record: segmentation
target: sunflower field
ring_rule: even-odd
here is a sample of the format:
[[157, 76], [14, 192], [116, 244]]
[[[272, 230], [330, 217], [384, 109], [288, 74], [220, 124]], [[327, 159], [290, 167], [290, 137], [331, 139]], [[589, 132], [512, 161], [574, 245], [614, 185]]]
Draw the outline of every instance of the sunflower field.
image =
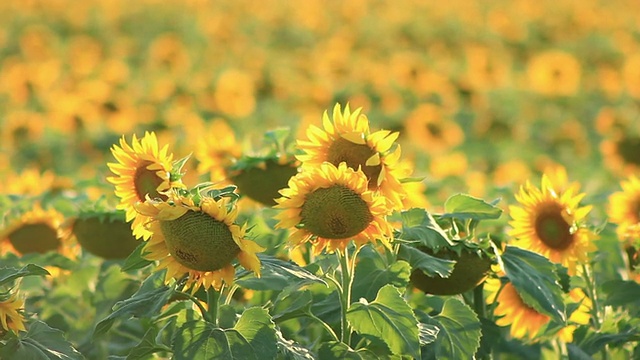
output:
[[2, 0], [0, 10], [0, 360], [289, 359], [446, 359], [640, 360], [640, 3], [636, 0], [540, 0], [450, 1], [330, 0], [234, 0]]

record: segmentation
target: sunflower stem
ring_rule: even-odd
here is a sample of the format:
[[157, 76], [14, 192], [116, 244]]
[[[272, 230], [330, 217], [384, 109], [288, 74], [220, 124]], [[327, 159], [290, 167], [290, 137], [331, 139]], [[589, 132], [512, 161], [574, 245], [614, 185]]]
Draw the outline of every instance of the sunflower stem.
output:
[[224, 304], [227, 305], [229, 305], [235, 293], [239, 288], [240, 287], [236, 284], [234, 284], [230, 289], [227, 294]]
[[341, 309], [341, 341], [349, 346], [350, 346], [351, 329], [350, 329], [347, 318], [347, 312], [351, 302], [351, 287], [352, 281], [350, 272], [351, 272], [348, 255], [348, 251], [345, 247], [344, 252], [336, 251], [337, 256], [340, 263], [341, 271], [341, 287], [340, 291]]
[[[486, 307], [484, 299], [484, 294], [483, 289], [484, 281], [474, 288], [473, 293], [473, 301], [474, 309], [479, 319], [486, 318]], [[488, 360], [492, 358], [491, 353], [484, 354], [479, 358], [482, 360]]]
[[205, 319], [210, 322], [209, 318], [209, 315], [207, 310], [198, 299], [194, 296], [188, 293], [176, 290], [174, 290], [174, 293], [185, 297], [192, 301], [198, 308], [200, 311], [204, 319]]
[[582, 264], [583, 275], [584, 277], [587, 289], [588, 295], [591, 300], [593, 305], [592, 308], [592, 315], [593, 321], [595, 328], [599, 331], [601, 327], [600, 316], [600, 311], [599, 304], [595, 288], [595, 280], [590, 275], [588, 267], [584, 264]]
[[212, 323], [217, 326], [218, 322], [217, 316], [218, 316], [219, 301], [221, 293], [223, 289], [223, 285], [220, 290], [216, 290], [213, 286], [207, 289], [207, 300], [209, 320]]

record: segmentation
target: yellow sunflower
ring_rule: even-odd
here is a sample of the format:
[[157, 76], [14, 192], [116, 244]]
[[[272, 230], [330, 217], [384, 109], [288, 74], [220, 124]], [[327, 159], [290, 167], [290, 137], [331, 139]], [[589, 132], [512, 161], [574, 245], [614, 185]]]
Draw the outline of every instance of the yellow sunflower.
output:
[[378, 239], [389, 248], [392, 230], [385, 217], [390, 211], [383, 196], [368, 189], [368, 179], [361, 170], [355, 171], [342, 161], [338, 167], [326, 162], [317, 167], [308, 169], [291, 178], [286, 189], [279, 191], [284, 196], [276, 200], [278, 209], [284, 210], [274, 217], [279, 220], [276, 228], [294, 228], [290, 235], [289, 242], [293, 248], [310, 241], [313, 245], [315, 254], [319, 254], [325, 249], [329, 252], [344, 250], [352, 239], [359, 246]]
[[444, 153], [461, 143], [464, 139], [464, 134], [461, 128], [452, 120], [447, 117], [441, 107], [433, 104], [422, 104], [410, 113], [405, 123], [405, 127], [406, 133], [410, 141], [429, 154], [439, 153]]
[[586, 295], [582, 289], [578, 288], [574, 288], [568, 293], [569, 300], [575, 304], [578, 304], [578, 308], [570, 315], [568, 321], [569, 325], [565, 326], [564, 328], [560, 329], [557, 335], [563, 342], [568, 343], [573, 342], [573, 334], [578, 325], [585, 325], [589, 323], [591, 316], [592, 302], [590, 298]]
[[326, 111], [323, 115], [323, 129], [312, 125], [308, 128], [306, 133], [308, 140], [298, 140], [297, 145], [305, 154], [296, 156], [302, 163], [303, 168], [312, 168], [320, 166], [325, 161], [337, 166], [344, 161], [353, 170], [361, 169], [368, 179], [368, 188], [384, 195], [394, 209], [402, 209], [402, 200], [406, 193], [399, 180], [404, 174], [401, 168], [397, 166], [401, 151], [400, 146], [394, 144], [399, 134], [384, 130], [371, 133], [368, 119], [361, 111], [361, 107], [352, 112], [347, 104], [342, 113], [340, 104], [336, 104], [333, 110], [333, 122]]
[[585, 195], [579, 192], [579, 183], [567, 184], [566, 172], [561, 168], [557, 167], [555, 171], [548, 171], [542, 176], [541, 190], [527, 182], [515, 196], [521, 206], [509, 206], [512, 219], [509, 223], [512, 227], [508, 234], [516, 239], [514, 245], [536, 252], [568, 268], [570, 274], [576, 274], [576, 264], [586, 262], [588, 252], [596, 250], [593, 240], [598, 237], [580, 224], [592, 208], [591, 206], [579, 207], [580, 202]]
[[65, 217], [62, 214], [53, 209], [44, 210], [40, 205], [36, 204], [31, 210], [24, 213], [12, 220], [6, 222], [4, 228], [0, 232], [0, 254], [11, 252], [19, 255], [31, 253], [45, 253], [51, 251], [56, 251], [69, 258], [76, 258], [78, 250], [74, 243], [66, 239], [59, 237], [58, 230]]
[[194, 156], [199, 162], [197, 169], [200, 174], [209, 173], [209, 181], [216, 182], [220, 182], [226, 180], [228, 175], [226, 169], [238, 158], [242, 155], [242, 151], [241, 146], [237, 143], [235, 135], [230, 126], [224, 120], [216, 120], [211, 123], [208, 136], [202, 137], [198, 141], [194, 152]]
[[237, 208], [229, 209], [226, 200], [215, 201], [213, 198], [203, 197], [197, 205], [192, 199], [171, 193], [166, 200], [147, 198], [145, 202], [136, 204], [135, 209], [150, 220], [145, 225], [152, 234], [150, 239], [143, 249], [144, 257], [149, 260], [159, 261], [158, 270], [167, 269], [166, 279], [168, 283], [172, 278], [177, 280], [188, 274], [185, 289], [192, 288], [193, 293], [202, 286], [206, 289], [213, 287], [219, 290], [224, 283], [233, 284], [235, 272], [232, 260], [236, 257], [242, 266], [260, 276], [260, 262], [255, 253], [265, 250], [254, 242], [245, 239], [246, 225], [242, 227], [236, 224]]
[[24, 300], [18, 298], [16, 293], [11, 294], [0, 294], [0, 321], [1, 325], [0, 332], [0, 337], [7, 331], [12, 331], [17, 333], [19, 331], [26, 331], [24, 324], [24, 319], [22, 314], [22, 310], [24, 306]]
[[618, 174], [629, 175], [640, 172], [640, 157], [637, 155], [640, 154], [640, 134], [635, 133], [628, 128], [624, 130], [616, 132], [603, 140], [600, 145], [600, 150], [603, 155], [605, 164], [611, 170]]
[[622, 191], [613, 193], [609, 198], [609, 202], [607, 212], [611, 222], [617, 224], [617, 233], [620, 240], [632, 243], [634, 241], [640, 240], [640, 178], [631, 175], [627, 180], [621, 182]]
[[581, 68], [580, 62], [572, 55], [563, 51], [553, 50], [538, 54], [530, 60], [527, 66], [527, 72], [530, 88], [534, 91], [546, 95], [570, 96], [575, 94], [580, 88]]
[[107, 177], [108, 181], [115, 185], [115, 194], [121, 199], [116, 208], [126, 211], [126, 222], [133, 221], [131, 227], [135, 236], [148, 239], [150, 234], [143, 225], [148, 218], [137, 215], [133, 205], [138, 202], [144, 202], [147, 195], [152, 198], [164, 198], [162, 192], [174, 187], [182, 187], [181, 182], [171, 180], [170, 173], [172, 166], [173, 154], [168, 153], [168, 144], [160, 150], [155, 133], [146, 132], [144, 137], [139, 140], [134, 134], [132, 138], [132, 145], [128, 145], [124, 137], [120, 138], [120, 146], [114, 144], [111, 151], [118, 163], [107, 163], [111, 171], [117, 176]]
[[534, 340], [539, 331], [550, 322], [550, 317], [539, 312], [524, 302], [513, 285], [509, 281], [500, 289], [501, 285], [499, 279], [495, 278], [490, 278], [485, 281], [484, 289], [488, 292], [487, 302], [491, 304], [497, 302], [496, 306], [493, 314], [499, 317], [495, 323], [500, 326], [510, 326], [510, 334], [513, 338]]

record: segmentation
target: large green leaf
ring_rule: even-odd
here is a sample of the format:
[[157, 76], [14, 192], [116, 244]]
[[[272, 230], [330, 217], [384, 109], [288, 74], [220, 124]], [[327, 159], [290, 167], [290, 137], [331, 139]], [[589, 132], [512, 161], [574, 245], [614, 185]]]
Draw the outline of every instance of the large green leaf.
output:
[[308, 284], [315, 283], [320, 283], [327, 285], [326, 281], [320, 278], [303, 268], [290, 261], [285, 261], [268, 255], [260, 254], [258, 256], [261, 262], [261, 278], [256, 277], [253, 272], [244, 270], [239, 271], [237, 275], [236, 282], [240, 287], [256, 290], [271, 290], [280, 291], [289, 286], [298, 287]]
[[279, 322], [305, 315], [310, 313], [310, 308], [313, 300], [311, 292], [307, 289], [302, 291], [286, 292], [282, 292], [275, 301], [272, 311], [274, 315], [273, 316], [274, 321]]
[[365, 349], [361, 349], [357, 351], [351, 349], [348, 345], [341, 342], [332, 341], [330, 342], [323, 343], [319, 350], [319, 359], [325, 360], [379, 360], [381, 357]]
[[426, 324], [436, 326], [439, 330], [437, 337], [435, 342], [424, 347], [423, 354], [423, 359], [443, 359], [445, 360], [472, 359], [480, 345], [481, 331], [481, 325], [474, 311], [468, 306], [456, 298], [450, 297], [445, 301], [441, 311], [438, 315], [432, 317], [421, 311], [416, 311], [417, 316]]
[[423, 346], [435, 342], [437, 338], [440, 328], [432, 324], [419, 323], [419, 335], [420, 345]]
[[171, 349], [165, 345], [161, 343], [161, 332], [171, 324], [167, 323], [162, 329], [158, 329], [155, 327], [151, 327], [145, 334], [141, 340], [129, 353], [126, 358], [126, 360], [142, 360], [147, 359], [152, 354], [163, 351], [171, 352]]
[[352, 291], [352, 299], [357, 300], [361, 298], [371, 301], [375, 298], [380, 288], [385, 285], [390, 284], [398, 288], [405, 288], [409, 282], [409, 278], [411, 274], [411, 266], [405, 261], [400, 260], [388, 265], [386, 263], [379, 253], [375, 251], [371, 251], [367, 257], [361, 257], [355, 269], [355, 276]]
[[613, 280], [605, 282], [602, 286], [603, 290], [607, 295], [605, 302], [606, 305], [617, 306], [621, 306], [633, 303], [640, 304], [640, 284], [634, 281]]
[[280, 330], [276, 329], [277, 343], [278, 348], [280, 356], [278, 359], [282, 358], [285, 360], [313, 360], [314, 357], [309, 350], [291, 340], [288, 340], [284, 338]]
[[441, 259], [425, 253], [416, 248], [404, 244], [400, 244], [398, 255], [398, 258], [406, 261], [410, 264], [412, 269], [419, 269], [429, 276], [438, 276], [445, 278], [449, 276], [455, 267], [456, 262], [452, 260]]
[[566, 323], [566, 313], [565, 306], [562, 295], [563, 293], [556, 270], [556, 266], [543, 256], [527, 250], [511, 246], [507, 246], [505, 251], [501, 257], [504, 267], [507, 276], [524, 302], [539, 312], [547, 315], [553, 318], [558, 323]]
[[121, 271], [127, 272], [140, 269], [150, 265], [153, 261], [148, 260], [142, 257], [143, 252], [143, 248], [147, 245], [147, 241], [142, 241], [130, 255], [126, 258], [122, 267]]
[[445, 203], [445, 211], [447, 212], [440, 217], [445, 218], [454, 218], [466, 220], [468, 219], [473, 220], [498, 219], [502, 215], [502, 210], [494, 205], [486, 202], [484, 200], [476, 198], [466, 194], [457, 194], [448, 198]]
[[107, 332], [118, 318], [143, 317], [151, 317], [158, 314], [162, 308], [168, 301], [173, 289], [164, 285], [164, 270], [153, 274], [143, 282], [139, 290], [131, 298], [118, 302], [114, 307], [114, 311], [96, 325], [93, 336], [97, 337]]
[[28, 331], [19, 333], [19, 336], [11, 338], [6, 345], [0, 348], [0, 358], [5, 359], [36, 360], [64, 360], [85, 359], [64, 337], [62, 331], [50, 327], [45, 323], [37, 320], [29, 324]]
[[29, 264], [19, 269], [11, 267], [7, 268], [0, 268], [0, 286], [8, 283], [16, 279], [27, 276], [37, 276], [50, 275], [48, 271], [41, 267], [33, 264]]
[[402, 355], [409, 355], [415, 358], [420, 358], [420, 348], [418, 322], [409, 306], [401, 295], [398, 289], [391, 285], [386, 285], [380, 289], [374, 301], [370, 303], [363, 299], [359, 302], [352, 304], [347, 313], [349, 323], [357, 333], [376, 337], [384, 342], [389, 348], [393, 354]]
[[261, 308], [249, 308], [244, 312], [234, 328], [225, 330], [217, 327], [209, 322], [195, 321], [185, 323], [175, 335], [173, 345], [174, 359], [179, 360], [183, 359], [188, 360], [228, 359], [233, 360], [270, 359], [275, 358], [277, 351], [277, 341], [275, 327], [267, 311]]
[[441, 227], [436, 222], [430, 213], [423, 209], [415, 208], [401, 212], [402, 227], [402, 231], [398, 238], [404, 240], [415, 241], [422, 245], [426, 246], [433, 249], [437, 249], [444, 246], [453, 246], [454, 244], [449, 240], [447, 235]]

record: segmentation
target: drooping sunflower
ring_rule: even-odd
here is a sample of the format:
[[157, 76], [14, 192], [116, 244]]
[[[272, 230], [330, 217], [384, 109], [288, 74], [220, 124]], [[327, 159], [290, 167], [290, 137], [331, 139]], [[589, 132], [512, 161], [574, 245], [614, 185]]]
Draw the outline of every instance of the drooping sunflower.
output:
[[494, 315], [500, 317], [496, 320], [496, 324], [500, 326], [510, 326], [510, 335], [515, 338], [522, 339], [527, 339], [534, 342], [537, 334], [551, 321], [550, 317], [539, 312], [524, 302], [511, 282], [507, 282], [501, 289], [500, 279], [494, 278], [490, 278], [485, 281], [484, 288], [488, 292], [487, 300], [488, 304], [497, 303], [494, 309]]
[[180, 180], [171, 180], [171, 175], [173, 155], [168, 152], [168, 145], [163, 146], [160, 150], [155, 133], [145, 132], [145, 136], [140, 140], [133, 134], [131, 145], [127, 144], [124, 135], [120, 140], [120, 146], [114, 144], [111, 151], [118, 162], [106, 164], [116, 176], [108, 177], [107, 181], [115, 185], [115, 194], [120, 198], [120, 202], [115, 208], [125, 210], [127, 223], [133, 220], [131, 227], [135, 236], [141, 238], [148, 239], [151, 233], [147, 231], [143, 225], [148, 218], [139, 216], [133, 206], [138, 202], [144, 202], [147, 195], [152, 198], [166, 198], [161, 192], [177, 187], [183, 187]]
[[65, 217], [54, 209], [43, 209], [39, 204], [35, 204], [32, 209], [18, 216], [7, 221], [4, 227], [0, 232], [0, 254], [11, 252], [19, 255], [33, 253], [45, 253], [51, 251], [56, 251], [69, 258], [76, 258], [78, 250], [74, 243], [66, 239], [61, 238], [58, 234], [58, 230]]
[[361, 169], [367, 178], [369, 190], [379, 191], [390, 203], [394, 209], [402, 209], [402, 199], [407, 195], [399, 180], [406, 176], [397, 165], [401, 152], [400, 145], [394, 145], [399, 134], [384, 130], [371, 133], [368, 119], [359, 108], [352, 112], [347, 104], [342, 112], [340, 104], [335, 104], [331, 120], [326, 110], [323, 116], [323, 129], [312, 125], [306, 130], [307, 140], [298, 140], [297, 145], [305, 154], [296, 156], [302, 163], [303, 169], [317, 167], [326, 161], [337, 167], [340, 163], [345, 162], [347, 166], [355, 170]]
[[611, 222], [617, 224], [617, 233], [620, 240], [627, 242], [629, 246], [635, 241], [640, 240], [640, 178], [632, 175], [626, 180], [621, 182], [622, 191], [616, 192], [610, 195], [607, 213]]
[[312, 242], [316, 255], [323, 251], [332, 252], [339, 250], [343, 251], [352, 239], [359, 246], [378, 239], [387, 247], [393, 231], [385, 218], [390, 211], [384, 198], [380, 193], [369, 190], [367, 176], [361, 170], [355, 171], [342, 161], [337, 167], [330, 163], [326, 162], [317, 167], [308, 169], [291, 178], [286, 189], [281, 190], [282, 197], [276, 200], [277, 204], [275, 208], [284, 210], [274, 217], [279, 220], [276, 228], [294, 228], [288, 240], [293, 248], [306, 242]]
[[235, 272], [232, 262], [236, 257], [242, 266], [260, 276], [260, 262], [255, 253], [265, 250], [253, 241], [245, 239], [246, 226], [240, 226], [235, 223], [237, 215], [237, 207], [229, 208], [226, 200], [222, 199], [217, 201], [209, 197], [203, 197], [197, 205], [191, 198], [182, 196], [170, 191], [166, 200], [147, 198], [145, 202], [136, 204], [135, 209], [149, 220], [145, 225], [152, 235], [143, 249], [143, 256], [149, 260], [159, 261], [158, 270], [167, 269], [166, 282], [188, 275], [184, 289], [191, 288], [193, 293], [202, 286], [206, 289], [213, 287], [219, 290], [224, 283], [233, 284]]
[[580, 202], [586, 194], [579, 192], [579, 184], [575, 183], [567, 184], [567, 178], [563, 168], [556, 167], [556, 171], [548, 171], [543, 174], [540, 190], [528, 182], [520, 188], [520, 192], [514, 196], [520, 205], [509, 207], [512, 219], [509, 223], [512, 227], [508, 234], [516, 239], [514, 245], [536, 252], [568, 268], [570, 274], [575, 275], [577, 264], [586, 262], [588, 253], [597, 249], [592, 241], [598, 237], [588, 229], [583, 226], [582, 222], [590, 211], [592, 206], [579, 207]]
[[0, 322], [1, 326], [0, 331], [0, 338], [6, 331], [12, 331], [17, 333], [19, 331], [26, 331], [24, 324], [24, 318], [22, 312], [24, 305], [24, 300], [19, 299], [17, 293], [9, 294], [11, 293], [4, 294], [0, 293]]

